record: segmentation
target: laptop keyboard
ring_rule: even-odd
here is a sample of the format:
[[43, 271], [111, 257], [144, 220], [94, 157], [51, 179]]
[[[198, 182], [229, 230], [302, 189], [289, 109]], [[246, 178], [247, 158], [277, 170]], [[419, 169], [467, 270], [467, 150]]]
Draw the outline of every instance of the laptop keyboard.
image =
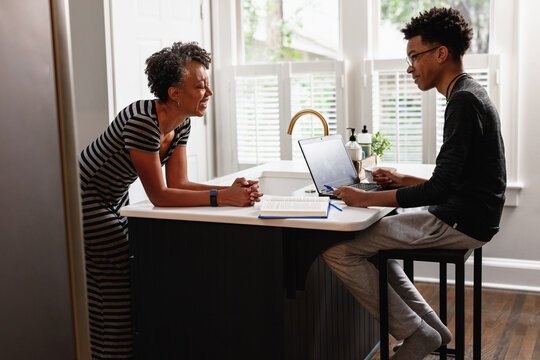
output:
[[360, 189], [365, 191], [376, 190], [381, 188], [381, 186], [380, 186], [375, 183], [357, 183], [349, 186]]
[[[377, 183], [356, 183], [348, 186], [356, 188], [366, 191], [372, 191], [381, 190], [382, 188], [381, 186], [376, 184]], [[332, 191], [330, 190], [325, 189], [321, 189], [320, 192], [322, 195], [331, 196], [332, 198], [339, 199], [339, 198], [332, 195]]]

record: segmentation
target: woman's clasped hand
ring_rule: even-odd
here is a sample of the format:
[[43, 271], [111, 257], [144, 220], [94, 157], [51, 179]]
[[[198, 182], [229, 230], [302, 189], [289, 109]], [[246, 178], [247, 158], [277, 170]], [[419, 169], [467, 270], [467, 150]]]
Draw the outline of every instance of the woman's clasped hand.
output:
[[217, 200], [218, 204], [237, 206], [252, 206], [255, 202], [259, 202], [263, 193], [259, 191], [259, 185], [257, 180], [248, 180], [242, 177], [243, 178], [236, 178], [232, 185], [225, 189], [218, 191]]

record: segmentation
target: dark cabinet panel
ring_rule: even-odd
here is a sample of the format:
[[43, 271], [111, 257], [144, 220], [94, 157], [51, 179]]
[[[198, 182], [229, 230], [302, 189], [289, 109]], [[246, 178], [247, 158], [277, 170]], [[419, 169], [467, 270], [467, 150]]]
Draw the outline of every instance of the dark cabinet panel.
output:
[[242, 225], [131, 218], [129, 222], [137, 359], [144, 359], [353, 359], [363, 359], [376, 344], [377, 324], [353, 298], [317, 255], [324, 249], [340, 239], [334, 233]]

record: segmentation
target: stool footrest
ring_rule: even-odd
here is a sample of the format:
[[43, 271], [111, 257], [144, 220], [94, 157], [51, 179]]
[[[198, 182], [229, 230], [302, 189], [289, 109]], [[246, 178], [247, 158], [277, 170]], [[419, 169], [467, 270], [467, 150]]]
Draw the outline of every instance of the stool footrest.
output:
[[[446, 348], [446, 352], [447, 356], [451, 357], [455, 357], [456, 354], [455, 349], [456, 348]], [[394, 353], [397, 352], [402, 345], [404, 343], [400, 343], [396, 345], [392, 348], [392, 349]], [[439, 348], [432, 352], [432, 354], [436, 355], [440, 355], [442, 351], [442, 347]]]
[[[455, 348], [447, 348], [446, 351], [447, 356], [455, 358], [456, 354]], [[441, 354], [441, 348], [439, 348], [432, 352], [432, 354], [439, 355]]]

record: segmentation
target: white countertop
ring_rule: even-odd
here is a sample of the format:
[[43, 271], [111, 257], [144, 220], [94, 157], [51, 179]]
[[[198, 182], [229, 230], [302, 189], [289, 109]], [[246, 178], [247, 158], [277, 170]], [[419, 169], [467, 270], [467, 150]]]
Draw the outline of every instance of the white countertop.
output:
[[[120, 211], [121, 216], [145, 218], [209, 222], [279, 227], [299, 228], [340, 231], [356, 231], [365, 229], [390, 212], [392, 208], [375, 207], [365, 208], [348, 207], [344, 202], [332, 199], [332, 203], [341, 208], [341, 212], [331, 207], [328, 219], [258, 219], [260, 203], [250, 207], [235, 207], [229, 206], [209, 207], [155, 207], [148, 200], [124, 207]], [[292, 161], [282, 160], [261, 165], [208, 181], [207, 184], [224, 185], [229, 185], [238, 177], [245, 177], [249, 179], [256, 179], [270, 177], [275, 181], [282, 177], [285, 182], [292, 182], [305, 183], [295, 192], [291, 194], [294, 196], [307, 196], [304, 190], [310, 186], [303, 186], [310, 183], [311, 179], [307, 167], [303, 161]], [[390, 164], [384, 164], [396, 167], [398, 171], [428, 178], [431, 174], [433, 167], [429, 165], [419, 165], [397, 166]]]

